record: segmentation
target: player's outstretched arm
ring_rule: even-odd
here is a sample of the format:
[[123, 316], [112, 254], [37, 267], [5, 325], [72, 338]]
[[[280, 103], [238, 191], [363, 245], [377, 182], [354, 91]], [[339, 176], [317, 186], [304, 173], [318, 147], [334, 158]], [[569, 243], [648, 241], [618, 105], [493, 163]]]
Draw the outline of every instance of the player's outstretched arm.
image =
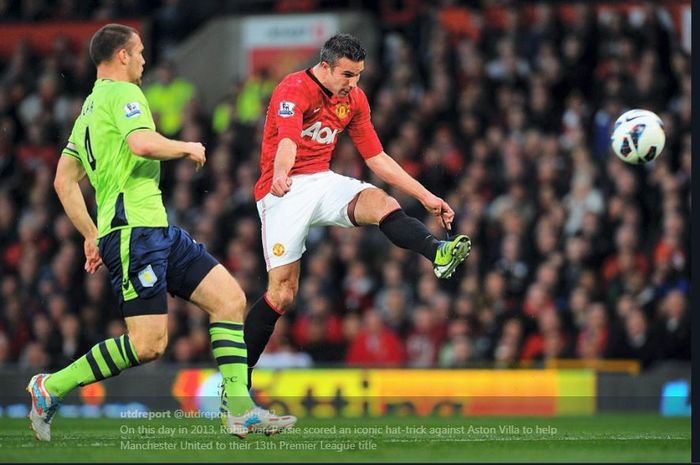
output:
[[425, 208], [431, 213], [437, 216], [442, 217], [448, 229], [451, 229], [451, 224], [454, 218], [454, 212], [444, 200], [436, 196], [429, 191], [419, 182], [411, 176], [394, 160], [383, 151], [381, 153], [366, 160], [368, 167], [381, 179], [396, 188], [415, 198], [422, 203]]
[[97, 246], [97, 239], [98, 231], [96, 226], [89, 214], [78, 182], [86, 175], [85, 171], [79, 160], [70, 156], [60, 156], [54, 182], [54, 187], [68, 217], [85, 239], [84, 247], [86, 256], [85, 270], [93, 274], [102, 263]]
[[206, 161], [205, 148], [200, 142], [187, 142], [169, 139], [152, 130], [141, 130], [130, 133], [126, 139], [130, 149], [135, 155], [150, 159], [163, 161], [181, 158], [185, 157], [196, 163], [200, 168]]

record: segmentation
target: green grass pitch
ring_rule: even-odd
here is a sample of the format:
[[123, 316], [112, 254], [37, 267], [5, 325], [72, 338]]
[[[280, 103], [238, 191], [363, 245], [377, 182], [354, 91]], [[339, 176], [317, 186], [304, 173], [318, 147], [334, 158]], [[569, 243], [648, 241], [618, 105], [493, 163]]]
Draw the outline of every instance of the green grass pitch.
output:
[[404, 417], [359, 419], [301, 419], [292, 431], [269, 437], [259, 434], [249, 435], [244, 441], [221, 433], [218, 421], [203, 419], [73, 419], [58, 417], [54, 420], [51, 443], [41, 443], [35, 440], [26, 419], [0, 419], [0, 462], [362, 462], [644, 462], [690, 462], [690, 418], [663, 418], [656, 415], [638, 414], [600, 414], [588, 417]]

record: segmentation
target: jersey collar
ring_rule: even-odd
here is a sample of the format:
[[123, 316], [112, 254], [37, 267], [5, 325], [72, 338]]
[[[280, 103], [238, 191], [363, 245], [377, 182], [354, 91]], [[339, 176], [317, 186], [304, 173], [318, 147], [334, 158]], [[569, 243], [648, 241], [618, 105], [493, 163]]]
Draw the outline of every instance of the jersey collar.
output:
[[96, 79], [95, 84], [94, 82], [94, 87], [96, 87], [104, 85], [108, 83], [115, 82], [111, 79], [99, 78], [101, 79]]
[[321, 89], [326, 95], [327, 97], [331, 98], [333, 97], [333, 93], [322, 84], [311, 71], [311, 68], [307, 68], [305, 72]]

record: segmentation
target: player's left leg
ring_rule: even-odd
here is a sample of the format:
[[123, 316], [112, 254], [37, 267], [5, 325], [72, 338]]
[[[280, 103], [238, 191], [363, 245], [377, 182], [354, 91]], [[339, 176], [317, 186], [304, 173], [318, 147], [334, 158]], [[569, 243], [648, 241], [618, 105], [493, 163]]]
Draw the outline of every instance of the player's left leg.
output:
[[51, 435], [50, 431], [51, 423], [63, 397], [79, 386], [85, 386], [118, 375], [124, 370], [158, 358], [162, 355], [167, 344], [167, 314], [159, 315], [144, 315], [125, 317], [128, 332], [118, 337], [108, 339], [99, 343], [84, 355], [63, 369], [51, 374], [38, 374], [32, 377], [27, 387], [32, 399], [32, 407], [29, 417], [38, 440], [50, 441]]
[[424, 224], [415, 218], [407, 216], [397, 201], [381, 189], [377, 188], [371, 188], [358, 193], [348, 206], [348, 213], [356, 225], [377, 225], [390, 241], [399, 247], [412, 250], [421, 254], [432, 261], [437, 251], [439, 243], [438, 239], [433, 236]]
[[168, 245], [163, 238], [163, 228], [127, 228], [112, 232], [100, 240], [100, 254], [110, 274], [111, 283], [119, 299], [120, 307], [128, 329], [126, 334], [100, 342], [84, 355], [66, 367], [52, 374], [38, 374], [32, 377], [27, 387], [33, 404], [29, 415], [31, 426], [39, 440], [51, 441], [51, 423], [62, 398], [75, 388], [118, 375], [124, 370], [152, 360], [161, 356], [167, 343], [167, 300], [165, 286], [165, 271]]
[[380, 229], [390, 241], [399, 247], [411, 250], [421, 254], [433, 263], [435, 275], [439, 278], [449, 278], [454, 272], [458, 265], [466, 259], [470, 252], [471, 244], [470, 239], [465, 235], [458, 235], [449, 240], [442, 241], [433, 236], [424, 224], [418, 220], [405, 214], [398, 202], [381, 189], [375, 188], [369, 188], [358, 193], [348, 205], [348, 215], [355, 225], [378, 225]]

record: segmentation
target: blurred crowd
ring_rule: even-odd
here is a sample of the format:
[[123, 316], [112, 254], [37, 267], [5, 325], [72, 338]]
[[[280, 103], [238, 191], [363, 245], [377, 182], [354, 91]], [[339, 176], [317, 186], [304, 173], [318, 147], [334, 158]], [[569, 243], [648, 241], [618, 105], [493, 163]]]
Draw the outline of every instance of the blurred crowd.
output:
[[[428, 260], [390, 244], [377, 228], [320, 228], [309, 235], [296, 307], [281, 318], [259, 366], [278, 367], [323, 365], [435, 367], [536, 366], [558, 358], [638, 359], [645, 368], [660, 360], [690, 360], [689, 282], [691, 137], [690, 132], [690, 60], [662, 8], [645, 3], [641, 17], [614, 10], [600, 17], [588, 2], [574, 4], [572, 16], [563, 20], [558, 4], [536, 4], [526, 11], [512, 3], [497, 21], [486, 21], [485, 1], [466, 6], [446, 0], [435, 5], [407, 1], [401, 10], [382, 2], [373, 10], [381, 26], [380, 54], [368, 57], [360, 84], [371, 99], [373, 122], [387, 152], [436, 195], [443, 196], [457, 213], [454, 230], [471, 236], [473, 247], [465, 266], [449, 281], [437, 281]], [[0, 66], [0, 365], [18, 362], [22, 366], [57, 368], [78, 357], [97, 342], [125, 331], [104, 267], [95, 276], [84, 273], [82, 241], [61, 208], [51, 185], [57, 159], [96, 73], [85, 50], [75, 54], [67, 42], [57, 38], [49, 54], [39, 57], [23, 42]], [[251, 303], [264, 293], [266, 282], [259, 223], [252, 192], [257, 177], [260, 141], [267, 100], [276, 82], [264, 73], [238, 83], [210, 115], [205, 113], [194, 85], [177, 76], [172, 65], [163, 60], [143, 87], [162, 133], [184, 140], [205, 142], [209, 163], [200, 173], [184, 161], [163, 163], [161, 187], [171, 223], [186, 228], [215, 255], [241, 283]], [[668, 140], [658, 161], [644, 166], [625, 165], [609, 151], [609, 135], [616, 117], [629, 108], [651, 109], [662, 118]], [[169, 299], [170, 344], [164, 362], [211, 363], [206, 314], [183, 300]], [[333, 170], [387, 187], [369, 173], [348, 137], [339, 139], [332, 165]], [[411, 198], [388, 188], [409, 214], [425, 221], [437, 237], [446, 237], [442, 225]], [[140, 9], [146, 2], [96, 2]], [[82, 189], [94, 214], [93, 191], [85, 181]], [[187, 35], [174, 25], [173, 44]], [[4, 4], [46, 4], [40, 0]], [[465, 27], [483, 20], [483, 28]]]

